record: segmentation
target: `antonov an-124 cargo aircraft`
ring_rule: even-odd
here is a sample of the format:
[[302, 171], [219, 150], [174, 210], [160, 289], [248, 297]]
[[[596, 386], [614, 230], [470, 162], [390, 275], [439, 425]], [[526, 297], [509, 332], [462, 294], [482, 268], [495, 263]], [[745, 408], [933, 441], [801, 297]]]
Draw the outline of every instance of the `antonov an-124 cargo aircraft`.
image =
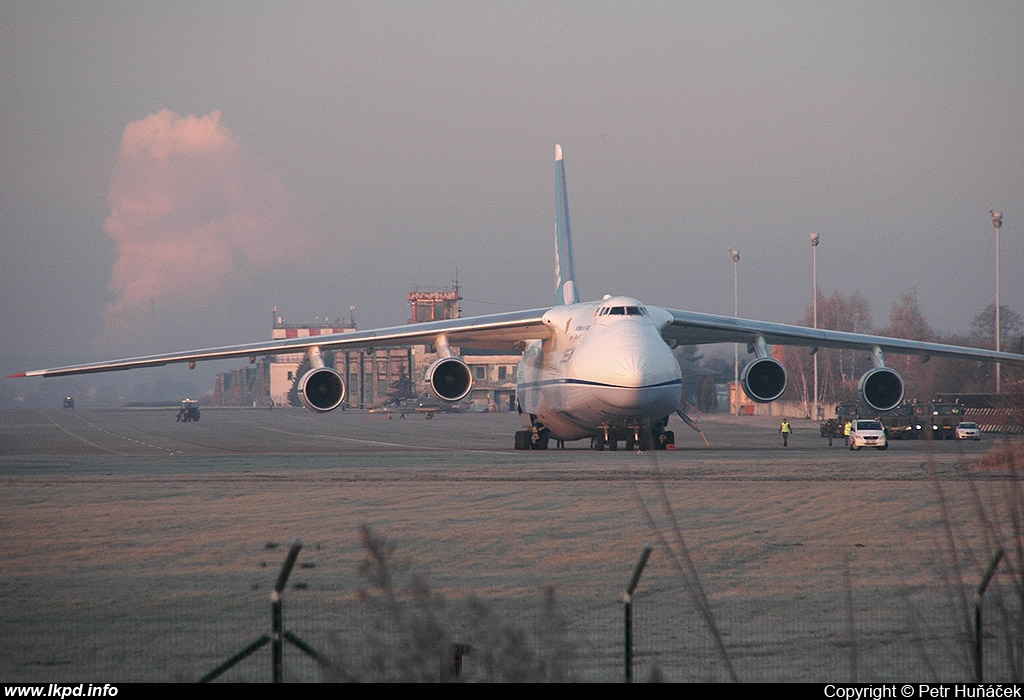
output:
[[858, 388], [864, 404], [881, 413], [899, 405], [905, 386], [899, 374], [884, 363], [886, 353], [905, 353], [927, 358], [947, 356], [1024, 365], [1024, 355], [973, 348], [772, 323], [652, 306], [627, 296], [608, 296], [596, 301], [580, 302], [574, 269], [564, 164], [561, 147], [556, 145], [556, 304], [550, 307], [344, 333], [243, 344], [28, 371], [10, 377], [49, 377], [121, 370], [218, 359], [304, 352], [311, 368], [300, 378], [298, 389], [304, 405], [312, 411], [327, 412], [338, 408], [346, 398], [345, 379], [323, 359], [326, 351], [432, 343], [439, 357], [427, 370], [426, 381], [439, 400], [456, 403], [468, 396], [474, 382], [469, 368], [452, 348], [467, 347], [523, 352], [517, 371], [516, 406], [522, 418], [522, 429], [516, 432], [514, 446], [518, 449], [545, 449], [550, 441], [589, 439], [594, 449], [614, 448], [621, 442], [640, 449], [674, 446], [674, 435], [665, 428], [672, 413], [681, 413], [681, 370], [672, 349], [682, 344], [741, 343], [755, 356], [742, 371], [742, 388], [753, 401], [765, 403], [778, 399], [787, 387], [787, 371], [768, 351], [772, 344], [825, 348], [859, 349], [869, 352], [874, 366], [861, 377]]

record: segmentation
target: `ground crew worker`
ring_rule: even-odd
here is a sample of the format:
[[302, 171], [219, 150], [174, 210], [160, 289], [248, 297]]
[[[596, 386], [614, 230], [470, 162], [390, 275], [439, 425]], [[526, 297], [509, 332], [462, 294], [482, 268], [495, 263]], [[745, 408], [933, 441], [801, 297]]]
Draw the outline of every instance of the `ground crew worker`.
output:
[[829, 446], [833, 446], [833, 438], [836, 432], [836, 425], [834, 419], [829, 419], [826, 423], [825, 431]]
[[784, 418], [781, 423], [779, 432], [783, 435], [784, 448], [788, 446], [788, 438], [792, 430], [788, 420]]
[[844, 425], [843, 431], [844, 433], [844, 444], [849, 445], [849, 438], [852, 427], [852, 424], [850, 420], [847, 420]]

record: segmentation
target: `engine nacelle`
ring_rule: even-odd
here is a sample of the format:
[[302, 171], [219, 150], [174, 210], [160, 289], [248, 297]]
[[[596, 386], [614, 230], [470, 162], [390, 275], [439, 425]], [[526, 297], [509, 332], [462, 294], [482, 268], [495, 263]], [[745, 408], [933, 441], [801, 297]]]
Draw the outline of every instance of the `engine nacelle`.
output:
[[779, 398], [785, 390], [788, 382], [787, 373], [783, 365], [776, 359], [769, 357], [760, 357], [747, 364], [742, 373], [741, 382], [744, 391], [749, 398], [758, 403], [769, 403]]
[[304, 406], [309, 409], [318, 412], [327, 412], [335, 409], [342, 404], [346, 396], [346, 387], [342, 376], [332, 368], [326, 367], [320, 367], [309, 370], [300, 379], [297, 390]]
[[463, 361], [456, 357], [439, 358], [428, 369], [426, 375], [426, 381], [435, 395], [442, 400], [452, 402], [460, 401], [468, 395], [472, 387], [473, 381], [469, 366]]
[[858, 389], [863, 402], [876, 411], [882, 412], [891, 410], [900, 404], [904, 395], [904, 383], [900, 375], [890, 367], [876, 367], [863, 375], [859, 383]]

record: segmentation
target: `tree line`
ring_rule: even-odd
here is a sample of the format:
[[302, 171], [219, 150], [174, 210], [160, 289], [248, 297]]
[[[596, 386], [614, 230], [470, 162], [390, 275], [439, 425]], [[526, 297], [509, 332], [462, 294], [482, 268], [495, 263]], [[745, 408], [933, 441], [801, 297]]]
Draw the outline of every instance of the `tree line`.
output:
[[[991, 349], [995, 347], [995, 304], [990, 304], [974, 316], [970, 335], [941, 335], [932, 329], [921, 310], [916, 291], [913, 287], [901, 295], [891, 306], [888, 325], [882, 328], [873, 327], [869, 303], [860, 293], [844, 294], [837, 291], [826, 297], [819, 290], [817, 327], [824, 329], [875, 334], [906, 339]], [[933, 358], [925, 362], [915, 356], [887, 354], [885, 363], [901, 374], [905, 381], [905, 399], [928, 400], [940, 393], [993, 393], [995, 386], [995, 364], [968, 359]], [[871, 367], [870, 355], [864, 351], [821, 349], [818, 353], [819, 401], [856, 401], [858, 380]], [[777, 355], [789, 370], [790, 385], [782, 398], [813, 403], [813, 360], [806, 348], [780, 347]], [[1001, 304], [999, 316], [1001, 350], [1024, 354], [1024, 324], [1019, 314]], [[1003, 365], [1003, 376], [1011, 381], [1021, 379], [1019, 370]], [[801, 325], [813, 326], [813, 305], [805, 310]]]

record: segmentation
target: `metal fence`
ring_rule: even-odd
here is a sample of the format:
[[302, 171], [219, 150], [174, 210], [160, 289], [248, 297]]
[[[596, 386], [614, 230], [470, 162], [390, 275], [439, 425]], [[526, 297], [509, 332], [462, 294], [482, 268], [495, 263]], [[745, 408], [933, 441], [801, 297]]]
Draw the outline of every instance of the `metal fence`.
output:
[[[956, 601], [937, 601], [930, 591], [908, 589], [895, 593], [889, 603], [865, 602], [855, 590], [848, 605], [835, 605], [835, 596], [809, 594], [722, 597], [709, 603], [720, 642], [683, 584], [639, 588], [633, 600], [633, 681], [712, 682], [736, 679], [755, 682], [800, 681], [972, 680], [971, 637], [967, 612]], [[292, 586], [283, 593], [283, 627], [332, 662], [326, 667], [289, 644], [284, 647], [281, 678], [286, 682], [405, 680], [560, 680], [619, 682], [624, 679], [624, 605], [619, 595], [566, 594], [547, 599], [545, 595], [446, 600], [433, 591], [382, 613], [382, 600], [366, 601], [347, 591]], [[270, 586], [217, 597], [175, 586], [133, 584], [100, 599], [80, 599], [69, 595], [4, 609], [0, 677], [4, 682], [77, 682], [197, 681], [257, 639], [272, 632]], [[1019, 594], [997, 582], [986, 601], [985, 674], [986, 681], [1021, 680], [1022, 613]], [[217, 681], [270, 682], [273, 676], [272, 653], [267, 645], [223, 673]], [[452, 667], [451, 644], [465, 644], [457, 666]], [[317, 571], [317, 578], [329, 579], [331, 571]]]

